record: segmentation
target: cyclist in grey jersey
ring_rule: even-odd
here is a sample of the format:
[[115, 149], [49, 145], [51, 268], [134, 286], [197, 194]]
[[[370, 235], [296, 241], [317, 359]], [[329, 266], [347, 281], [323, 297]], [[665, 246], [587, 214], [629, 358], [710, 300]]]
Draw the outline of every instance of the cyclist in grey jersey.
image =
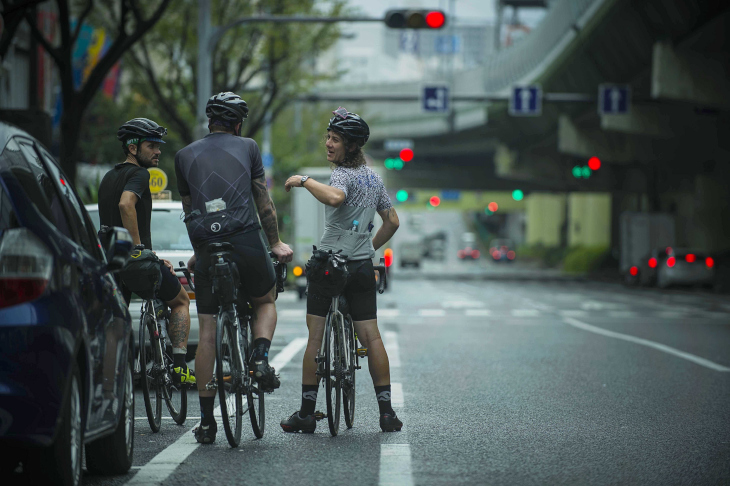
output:
[[[369, 128], [361, 117], [341, 107], [334, 111], [326, 134], [327, 161], [335, 165], [329, 185], [314, 180], [305, 175], [293, 175], [284, 183], [287, 191], [294, 187], [303, 187], [325, 205], [325, 227], [319, 249], [339, 251], [348, 256], [349, 276], [343, 292], [348, 301], [358, 339], [368, 350], [369, 367], [380, 412], [380, 426], [383, 431], [399, 431], [403, 425], [392, 409], [389, 362], [377, 325], [376, 286], [372, 260], [376, 250], [385, 244], [398, 229], [399, 221], [379, 175], [366, 166], [361, 148], [369, 137]], [[285, 432], [314, 432], [316, 425], [314, 413], [318, 388], [315, 359], [323, 338], [326, 315], [332, 299], [318, 292], [317, 282], [309, 281], [306, 322], [309, 330], [309, 338], [303, 361], [301, 409], [280, 423]], [[383, 225], [371, 239], [375, 212], [383, 219]]]

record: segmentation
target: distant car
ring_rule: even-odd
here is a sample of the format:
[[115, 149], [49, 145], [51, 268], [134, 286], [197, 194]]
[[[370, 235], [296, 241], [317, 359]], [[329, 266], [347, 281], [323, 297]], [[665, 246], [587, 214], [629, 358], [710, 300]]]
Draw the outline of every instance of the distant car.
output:
[[79, 484], [82, 479], [82, 449], [85, 445], [86, 468], [93, 473], [122, 474], [132, 466], [134, 443], [133, 340], [129, 313], [111, 273], [122, 267], [132, 248], [132, 238], [124, 228], [113, 230], [106, 247], [102, 248], [93, 225], [73, 185], [47, 150], [26, 132], [0, 122], [0, 452], [0, 473], [9, 480], [20, 461], [29, 484]]
[[712, 285], [715, 279], [714, 270], [714, 259], [705, 252], [695, 250], [678, 248], [673, 248], [672, 251], [667, 253], [667, 257], [658, 263], [657, 268], [656, 283], [659, 288], [666, 288], [673, 285]]
[[461, 247], [457, 251], [457, 257], [462, 260], [474, 260], [479, 259], [480, 255], [480, 251], [475, 247], [477, 246], [476, 239], [476, 234], [468, 232], [461, 235]]
[[412, 267], [419, 268], [422, 260], [424, 249], [423, 244], [415, 241], [405, 242], [399, 246], [397, 255], [400, 263], [399, 264], [401, 268]]
[[489, 252], [494, 262], [512, 262], [516, 259], [515, 247], [513, 241], [509, 239], [495, 239], [490, 242]]
[[643, 286], [655, 286], [657, 283], [657, 276], [659, 267], [664, 264], [666, 260], [673, 250], [671, 247], [662, 247], [660, 248], [654, 248], [649, 254], [645, 255], [637, 265], [633, 266], [629, 269], [629, 278], [632, 279], [631, 283]]
[[[183, 212], [182, 202], [167, 200], [153, 200], [151, 223], [151, 238], [153, 249], [160, 258], [168, 260], [176, 267], [180, 266], [181, 261], [184, 267], [195, 252], [189, 239], [186, 227], [181, 217]], [[191, 361], [199, 341], [199, 324], [195, 296], [182, 272], [178, 272], [177, 277], [186, 289], [191, 300], [190, 311], [191, 326], [188, 342], [188, 354], [187, 359]], [[132, 323], [136, 333], [138, 329], [142, 300], [133, 295], [129, 308], [132, 316]], [[100, 225], [97, 204], [93, 204], [85, 206], [96, 228]]]

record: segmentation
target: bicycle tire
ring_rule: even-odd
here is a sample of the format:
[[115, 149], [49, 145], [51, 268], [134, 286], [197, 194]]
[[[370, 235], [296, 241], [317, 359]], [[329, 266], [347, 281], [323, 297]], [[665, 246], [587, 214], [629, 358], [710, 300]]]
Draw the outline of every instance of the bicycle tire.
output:
[[231, 447], [239, 447], [242, 428], [242, 387], [243, 367], [238, 345], [238, 337], [234, 327], [226, 312], [219, 316], [216, 332], [216, 378], [222, 419], [226, 436]]
[[158, 374], [154, 367], [159, 366], [160, 361], [158, 354], [159, 347], [149, 329], [154, 329], [156, 324], [153, 317], [147, 311], [143, 311], [140, 321], [139, 335], [140, 355], [140, 385], [142, 389], [146, 413], [150, 427], [153, 432], [159, 432], [161, 424], [162, 402], [162, 392], [159, 385]]
[[257, 383], [249, 373], [249, 364], [251, 361], [251, 354], [253, 350], [253, 335], [250, 323], [245, 326], [241, 325], [241, 329], [245, 329], [246, 338], [244, 347], [245, 349], [245, 368], [244, 382], [247, 399], [248, 410], [254, 435], [259, 439], [263, 437], [265, 430], [265, 392], [261, 391]]
[[327, 318], [325, 330], [325, 383], [327, 414], [329, 429], [332, 436], [337, 436], [339, 429], [339, 425], [341, 401], [341, 365], [339, 348], [341, 348], [338, 338], [340, 334], [336, 331], [337, 325], [337, 317], [330, 313]]
[[357, 346], [355, 340], [353, 324], [349, 314], [345, 318], [344, 332], [345, 330], [345, 357], [349, 359], [343, 359], [342, 399], [345, 422], [347, 429], [352, 428], [354, 424], [355, 404], [355, 384], [357, 356], [356, 353]]
[[[164, 356], [165, 370], [163, 394], [167, 408], [174, 422], [179, 425], [184, 425], [187, 414], [187, 386], [184, 384], [177, 385], [173, 379], [173, 360], [171, 356], [172, 346], [166, 346]], [[169, 355], [167, 352], [168, 348], [170, 351]]]

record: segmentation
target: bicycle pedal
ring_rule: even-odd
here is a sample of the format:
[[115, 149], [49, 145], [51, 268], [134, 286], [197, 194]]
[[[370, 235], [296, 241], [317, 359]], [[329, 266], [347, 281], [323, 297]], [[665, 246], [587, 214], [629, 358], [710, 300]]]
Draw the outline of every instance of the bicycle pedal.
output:
[[206, 390], [216, 390], [217, 388], [217, 384], [215, 380], [216, 379], [214, 379], [209, 382], [205, 385]]
[[356, 352], [357, 356], [360, 357], [367, 357], [367, 348], [358, 348]]
[[327, 418], [327, 415], [320, 411], [316, 411], [313, 414], [313, 416], [317, 422], [325, 418]]

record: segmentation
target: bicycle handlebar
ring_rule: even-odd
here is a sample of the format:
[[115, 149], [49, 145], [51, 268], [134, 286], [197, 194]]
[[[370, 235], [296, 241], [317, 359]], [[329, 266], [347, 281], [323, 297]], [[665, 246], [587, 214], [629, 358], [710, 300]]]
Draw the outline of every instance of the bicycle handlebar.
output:
[[378, 293], [382, 294], [387, 288], [387, 271], [384, 258], [380, 257], [380, 265], [374, 266], [374, 270], [379, 271], [380, 277], [378, 283]]
[[287, 273], [287, 264], [283, 262], [280, 262], [276, 256], [273, 252], [269, 252], [269, 256], [273, 259], [273, 263], [276, 277], [276, 290], [277, 294], [285, 291], [284, 285], [286, 281]]
[[184, 262], [183, 261], [179, 261], [180, 268], [174, 268], [175, 273], [176, 272], [180, 271], [185, 276], [192, 291], [195, 292], [195, 287], [189, 271], [188, 270]]

